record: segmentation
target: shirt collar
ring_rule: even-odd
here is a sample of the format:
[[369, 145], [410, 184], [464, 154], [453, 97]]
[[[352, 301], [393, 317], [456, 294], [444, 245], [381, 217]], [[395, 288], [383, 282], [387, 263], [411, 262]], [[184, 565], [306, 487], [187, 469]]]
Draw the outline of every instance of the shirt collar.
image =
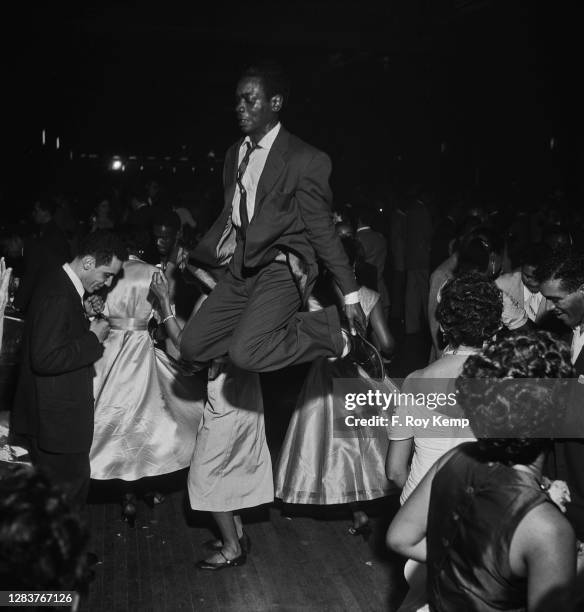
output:
[[[281, 128], [281, 123], [279, 122], [259, 141], [258, 146], [259, 148], [264, 149], [269, 152]], [[247, 143], [253, 145], [250, 137], [246, 136], [241, 146]]]
[[83, 301], [83, 296], [85, 291], [83, 285], [81, 281], [77, 275], [73, 270], [69, 264], [70, 263], [65, 263], [62, 267], [66, 274], [68, 275], [80, 297], [81, 301]]

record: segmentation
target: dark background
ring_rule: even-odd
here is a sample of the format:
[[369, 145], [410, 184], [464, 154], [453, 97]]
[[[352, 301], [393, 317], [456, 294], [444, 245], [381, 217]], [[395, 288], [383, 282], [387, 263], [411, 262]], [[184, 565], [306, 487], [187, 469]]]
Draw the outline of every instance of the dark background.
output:
[[[294, 87], [282, 120], [291, 131], [328, 152], [333, 157], [335, 196], [346, 199], [359, 186], [382, 193], [386, 184], [419, 182], [441, 190], [515, 191], [528, 200], [559, 186], [571, 193], [579, 193], [582, 158], [580, 147], [582, 97], [580, 83], [582, 52], [577, 18], [567, 3], [472, 0], [389, 0], [385, 2], [305, 0], [288, 3], [217, 1], [177, 6], [169, 3], [49, 3], [29, 6], [5, 17], [3, 53], [5, 62], [4, 97], [10, 102], [4, 120], [2, 207], [10, 209], [42, 190], [94, 191], [103, 182], [108, 161], [115, 153], [127, 161], [124, 180], [138, 182], [155, 172], [189, 190], [196, 181], [216, 181], [225, 148], [239, 136], [233, 113], [233, 94], [238, 71], [255, 59], [276, 58], [289, 70]], [[46, 129], [47, 145], [41, 146], [41, 130]]]

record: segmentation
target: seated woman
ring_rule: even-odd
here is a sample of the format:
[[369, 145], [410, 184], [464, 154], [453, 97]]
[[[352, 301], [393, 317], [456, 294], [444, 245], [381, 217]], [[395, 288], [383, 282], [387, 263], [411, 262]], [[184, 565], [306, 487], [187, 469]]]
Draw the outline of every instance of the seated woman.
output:
[[[396, 515], [387, 532], [387, 546], [408, 558], [427, 563], [429, 609], [439, 611], [482, 610], [528, 610], [537, 612], [572, 609], [570, 599], [576, 572], [576, 540], [571, 526], [546, 494], [542, 471], [546, 454], [551, 445], [547, 436], [560, 426], [564, 411], [562, 393], [567, 391], [565, 379], [573, 376], [569, 347], [545, 332], [519, 332], [490, 342], [481, 354], [468, 357], [458, 382], [459, 401], [478, 440], [453, 449], [433, 466]], [[550, 379], [547, 385], [529, 378]]]
[[[501, 291], [482, 274], [471, 272], [452, 279], [444, 285], [436, 313], [447, 347], [440, 358], [425, 368], [413, 372], [405, 379], [401, 393], [443, 393], [447, 395], [455, 390], [455, 379], [459, 376], [468, 357], [480, 352], [485, 342], [495, 335], [501, 325], [502, 299]], [[448, 432], [444, 426], [436, 426], [432, 431], [427, 427], [406, 425], [406, 416], [425, 418], [437, 414], [458, 417], [463, 416], [460, 406], [414, 406], [405, 404], [396, 407], [395, 415], [400, 418], [389, 429], [390, 444], [386, 464], [386, 473], [388, 478], [403, 489], [400, 500], [402, 505], [435, 461], [455, 446], [474, 437], [469, 429], [453, 427]]]
[[[366, 514], [361, 503], [388, 495], [395, 488], [385, 478], [384, 465], [388, 442], [384, 427], [364, 426], [350, 430], [344, 424], [347, 413], [340, 397], [340, 387], [335, 391], [335, 379], [351, 379], [350, 391], [367, 393], [370, 389], [388, 393], [397, 389], [388, 378], [380, 381], [372, 380], [360, 367], [354, 373], [343, 360], [331, 361], [324, 357], [316, 360], [309, 371], [291, 418], [275, 472], [276, 496], [287, 503], [328, 505], [349, 503], [353, 516], [353, 524], [349, 529], [350, 534], [367, 538], [371, 531]], [[367, 319], [375, 343], [387, 357], [394, 351], [395, 342], [386, 325], [379, 294], [365, 287], [359, 289], [359, 300]], [[341, 240], [352, 265], [357, 260], [358, 247], [352, 235], [340, 232]], [[309, 308], [321, 308], [320, 302], [313, 297], [309, 302]], [[322, 294], [326, 295], [330, 282], [325, 281]], [[344, 229], [345, 224], [337, 224], [337, 231]], [[328, 300], [334, 300], [334, 296], [328, 296]], [[380, 417], [388, 416], [380, 411]]]
[[[442, 289], [436, 315], [447, 346], [439, 359], [423, 369], [414, 372], [407, 377], [401, 389], [401, 393], [422, 393], [431, 399], [437, 393], [449, 394], [455, 392], [455, 382], [469, 356], [479, 353], [484, 343], [495, 334], [501, 325], [502, 299], [501, 291], [483, 275], [471, 272], [449, 280]], [[400, 500], [402, 505], [435, 462], [453, 447], [475, 438], [469, 427], [446, 426], [442, 424], [434, 424], [433, 414], [455, 418], [463, 416], [461, 408], [457, 404], [441, 406], [429, 403], [429, 405], [399, 405], [394, 412], [400, 422], [393, 420], [388, 432], [390, 441], [386, 464], [387, 478], [402, 488]], [[410, 589], [406, 600], [402, 606], [403, 610], [415, 609], [425, 601], [425, 566], [411, 561], [406, 564], [405, 572]], [[406, 417], [421, 419], [430, 418], [429, 426], [406, 424]], [[414, 423], [425, 423], [422, 419]]]

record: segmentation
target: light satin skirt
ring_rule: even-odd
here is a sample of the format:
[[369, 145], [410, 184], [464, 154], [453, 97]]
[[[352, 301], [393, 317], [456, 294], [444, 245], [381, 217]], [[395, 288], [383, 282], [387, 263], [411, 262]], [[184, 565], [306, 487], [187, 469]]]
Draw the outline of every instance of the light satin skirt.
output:
[[265, 436], [262, 393], [258, 374], [241, 370], [229, 363], [221, 365], [219, 375], [208, 382], [207, 399], [197, 437], [188, 478], [188, 490], [191, 507], [195, 510], [217, 512], [234, 511], [272, 502], [274, 498], [272, 464]]
[[175, 362], [162, 351], [155, 349], [147, 331], [112, 330], [105, 343], [104, 355], [95, 365], [94, 391], [95, 401], [95, 424], [93, 441], [90, 453], [91, 478], [100, 480], [121, 479], [128, 481], [170, 473], [189, 466], [204, 403], [204, 381], [194, 376], [185, 376]]
[[[290, 422], [275, 470], [275, 496], [288, 503], [327, 505], [369, 500], [383, 497], [396, 490], [385, 475], [385, 461], [389, 443], [385, 426], [363, 426], [348, 429], [344, 424], [346, 415], [363, 416], [372, 416], [371, 410], [365, 415], [356, 410], [349, 412], [344, 408], [343, 398], [333, 398], [333, 382], [335, 378], [347, 378], [341, 362], [321, 358], [314, 363], [309, 372]], [[350, 381], [350, 391], [366, 393], [370, 389], [389, 393], [398, 388], [387, 378], [383, 381], [372, 380], [359, 368], [359, 377]], [[378, 416], [386, 418], [392, 416], [379, 410]]]

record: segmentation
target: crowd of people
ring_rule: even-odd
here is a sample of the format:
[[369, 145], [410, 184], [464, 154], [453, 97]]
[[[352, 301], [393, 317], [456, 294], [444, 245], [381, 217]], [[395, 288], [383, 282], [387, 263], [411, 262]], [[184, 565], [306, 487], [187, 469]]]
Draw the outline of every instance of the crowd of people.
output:
[[[134, 526], [139, 495], [156, 504], [165, 501], [151, 479], [189, 467], [188, 496], [192, 509], [211, 512], [220, 537], [207, 542], [208, 553], [196, 563], [201, 572], [241, 567], [252, 549], [239, 512], [275, 500], [298, 504], [346, 504], [353, 518], [349, 533], [366, 537], [372, 532], [364, 502], [401, 491], [401, 508], [388, 529], [387, 545], [404, 556], [409, 590], [400, 610], [572, 609], [581, 600], [584, 528], [584, 424], [580, 415], [584, 369], [584, 220], [580, 211], [565, 206], [560, 194], [538, 207], [511, 209], [487, 199], [478, 204], [462, 197], [439, 200], [417, 185], [392, 194], [386, 213], [361, 189], [351, 201], [332, 205], [330, 157], [286, 131], [279, 118], [290, 86], [278, 66], [267, 64], [249, 67], [237, 83], [235, 111], [243, 137], [226, 152], [223, 175], [224, 205], [213, 224], [185, 206], [172, 206], [157, 181], [150, 181], [142, 194], [130, 192], [127, 209], [115, 212], [110, 198], [100, 198], [85, 225], [73, 224], [62, 199], [41, 198], [31, 208], [35, 232], [22, 236], [22, 225], [3, 229], [0, 269], [0, 315], [24, 320], [17, 391], [11, 413], [11, 434], [27, 446], [34, 469], [17, 468], [0, 477], [2, 498], [0, 580], [3, 587], [83, 589], [92, 561], [82, 520], [90, 479], [120, 481], [121, 519]], [[271, 457], [266, 441], [261, 373], [311, 363], [278, 457]], [[401, 386], [389, 377], [401, 333], [429, 335], [431, 350], [424, 368], [410, 373]], [[344, 387], [353, 394], [457, 397], [449, 405], [362, 406], [352, 414], [360, 427], [347, 427]], [[44, 575], [26, 560], [40, 533], [34, 525], [50, 522], [46, 538], [59, 538], [58, 557], [46, 562]], [[10, 537], [21, 542], [15, 558]]]

